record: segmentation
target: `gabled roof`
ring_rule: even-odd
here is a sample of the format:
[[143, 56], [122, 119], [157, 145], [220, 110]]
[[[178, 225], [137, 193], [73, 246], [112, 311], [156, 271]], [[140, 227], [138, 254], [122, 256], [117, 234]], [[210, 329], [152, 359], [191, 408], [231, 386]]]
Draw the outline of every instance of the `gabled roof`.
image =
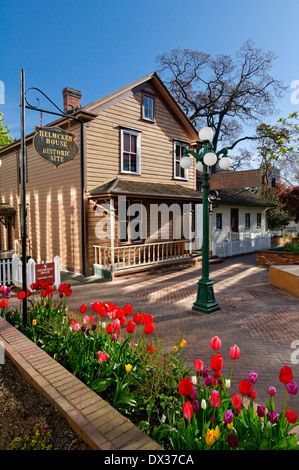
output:
[[127, 180], [119, 178], [115, 178], [89, 191], [89, 197], [95, 197], [117, 195], [124, 195], [136, 197], [161, 198], [161, 197], [174, 199], [178, 201], [181, 200], [195, 200], [199, 203], [202, 199], [202, 194], [196, 190], [185, 187], [178, 184], [170, 184], [150, 183], [137, 181]]
[[95, 113], [105, 108], [126, 97], [129, 92], [133, 92], [134, 93], [140, 90], [147, 84], [151, 84], [157, 90], [167, 103], [176, 117], [177, 117], [187, 130], [193, 140], [198, 140], [198, 131], [183, 111], [177, 102], [164, 83], [155, 71], [149, 74], [97, 100], [81, 108], [86, 111]]
[[214, 203], [217, 205], [227, 205], [240, 206], [263, 207], [273, 207], [274, 205], [270, 203], [265, 201], [248, 190], [234, 189], [225, 189], [221, 190], [217, 190], [218, 196]]

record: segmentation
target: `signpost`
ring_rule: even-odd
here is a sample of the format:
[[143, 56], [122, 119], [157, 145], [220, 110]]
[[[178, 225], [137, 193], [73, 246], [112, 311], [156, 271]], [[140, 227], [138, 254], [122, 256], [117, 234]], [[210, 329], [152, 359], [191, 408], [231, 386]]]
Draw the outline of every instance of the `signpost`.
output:
[[234, 171], [222, 173], [214, 173], [210, 175], [210, 190], [233, 189], [241, 189], [255, 187], [260, 187], [262, 184], [262, 169], [239, 171]]

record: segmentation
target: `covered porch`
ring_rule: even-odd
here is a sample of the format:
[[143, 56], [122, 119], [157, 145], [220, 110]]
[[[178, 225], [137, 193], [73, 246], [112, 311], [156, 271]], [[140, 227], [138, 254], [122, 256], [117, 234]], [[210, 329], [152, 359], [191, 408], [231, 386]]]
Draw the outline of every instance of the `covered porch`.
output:
[[172, 265], [196, 262], [198, 255], [194, 250], [199, 248], [200, 243], [199, 224], [195, 222], [199, 216], [202, 198], [201, 193], [176, 183], [170, 184], [149, 183], [132, 181], [117, 178], [91, 191], [89, 195], [90, 206], [89, 221], [89, 240], [93, 242], [90, 248], [90, 258], [93, 264], [93, 274], [104, 278], [113, 280], [117, 276], [147, 270], [151, 270]]

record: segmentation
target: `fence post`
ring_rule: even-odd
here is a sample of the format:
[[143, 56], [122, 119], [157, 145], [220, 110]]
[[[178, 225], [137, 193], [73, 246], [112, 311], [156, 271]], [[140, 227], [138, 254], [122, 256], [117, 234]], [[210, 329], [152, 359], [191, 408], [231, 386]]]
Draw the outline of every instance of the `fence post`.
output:
[[13, 254], [12, 259], [12, 280], [13, 284], [20, 285], [19, 272], [19, 264], [20, 262], [18, 256], [15, 254]]
[[35, 261], [31, 258], [30, 258], [27, 263], [27, 283], [28, 287], [27, 287], [29, 290], [30, 285], [34, 283], [35, 283], [35, 265], [36, 265]]
[[54, 262], [55, 280], [54, 284], [57, 289], [58, 289], [60, 282], [60, 258], [59, 256], [55, 256], [54, 258]]

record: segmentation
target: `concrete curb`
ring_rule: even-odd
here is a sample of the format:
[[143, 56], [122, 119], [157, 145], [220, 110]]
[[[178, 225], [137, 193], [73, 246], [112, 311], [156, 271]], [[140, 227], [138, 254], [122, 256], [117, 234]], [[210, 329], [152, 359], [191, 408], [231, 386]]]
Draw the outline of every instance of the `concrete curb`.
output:
[[93, 450], [162, 450], [159, 445], [106, 402], [93, 391], [37, 346], [3, 318], [0, 316], [0, 339], [3, 343], [6, 354], [29, 384], [50, 401], [52, 405], [62, 414], [79, 437]]

